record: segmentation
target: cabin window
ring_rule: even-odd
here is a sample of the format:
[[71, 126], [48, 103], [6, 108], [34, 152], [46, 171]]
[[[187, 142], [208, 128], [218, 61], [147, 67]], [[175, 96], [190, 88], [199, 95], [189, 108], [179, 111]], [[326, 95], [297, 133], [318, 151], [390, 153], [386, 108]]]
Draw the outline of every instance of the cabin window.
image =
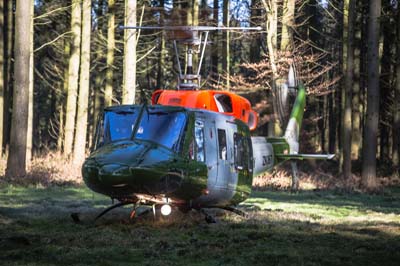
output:
[[227, 160], [227, 150], [226, 135], [226, 131], [222, 129], [218, 129], [218, 138], [219, 154], [219, 158], [222, 160]]
[[206, 161], [205, 160], [204, 140], [204, 122], [200, 121], [196, 121], [195, 124], [195, 131], [196, 149], [196, 157], [197, 161], [202, 162]]
[[249, 138], [237, 133], [234, 133], [234, 158], [235, 168], [239, 170], [249, 170], [250, 163], [252, 155], [251, 153], [250, 155], [251, 149], [250, 144], [250, 140]]
[[214, 97], [217, 107], [219, 112], [225, 112], [229, 113], [232, 112], [232, 103], [231, 98], [229, 95], [221, 94], [215, 94]]

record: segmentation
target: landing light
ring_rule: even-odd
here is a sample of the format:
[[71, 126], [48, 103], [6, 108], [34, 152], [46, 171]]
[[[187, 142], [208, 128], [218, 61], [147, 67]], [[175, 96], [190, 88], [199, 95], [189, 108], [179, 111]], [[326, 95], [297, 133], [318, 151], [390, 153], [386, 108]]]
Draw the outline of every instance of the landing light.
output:
[[165, 216], [167, 216], [171, 214], [172, 209], [170, 205], [168, 204], [164, 204], [161, 208], [161, 214]]

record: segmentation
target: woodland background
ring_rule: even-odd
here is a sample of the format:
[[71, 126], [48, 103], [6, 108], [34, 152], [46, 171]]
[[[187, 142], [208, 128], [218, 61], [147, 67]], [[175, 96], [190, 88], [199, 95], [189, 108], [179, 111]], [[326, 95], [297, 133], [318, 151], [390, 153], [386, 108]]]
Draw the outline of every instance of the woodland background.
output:
[[336, 161], [322, 172], [331, 172], [337, 182], [345, 182], [358, 176], [358, 186], [373, 190], [389, 177], [398, 178], [399, 171], [400, 127], [400, 3], [396, 0], [298, 1], [294, 0], [200, 1], [72, 0], [68, 1], [50, 0], [0, 0], [0, 171], [3, 179], [20, 180], [30, 175], [53, 177], [54, 169], [64, 169], [60, 174], [64, 180], [79, 173], [80, 166], [91, 144], [97, 116], [103, 107], [113, 104], [149, 102], [152, 91], [159, 88], [176, 88], [176, 70], [171, 44], [163, 34], [118, 29], [118, 25], [197, 25], [262, 26], [262, 33], [211, 33], [212, 43], [206, 53], [202, 71], [206, 87], [236, 91], [251, 100], [254, 109], [259, 113], [260, 125], [256, 133], [262, 135], [280, 135], [282, 126], [274, 112], [271, 98], [277, 86], [287, 74], [289, 63], [295, 62], [300, 80], [307, 85], [308, 99], [301, 137], [301, 150], [305, 152], [336, 153]]

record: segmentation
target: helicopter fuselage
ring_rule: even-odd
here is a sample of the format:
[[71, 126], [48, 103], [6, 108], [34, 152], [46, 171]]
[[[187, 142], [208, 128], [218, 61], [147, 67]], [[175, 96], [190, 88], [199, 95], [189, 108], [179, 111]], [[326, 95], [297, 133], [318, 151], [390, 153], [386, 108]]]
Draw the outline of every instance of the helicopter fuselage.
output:
[[[234, 205], [246, 199], [250, 195], [254, 164], [252, 142], [248, 126], [240, 120], [230, 116], [210, 111], [168, 106], [148, 106], [126, 105], [106, 108], [98, 124], [92, 153], [86, 160], [82, 168], [82, 172], [85, 183], [94, 191], [122, 201], [139, 201], [149, 204], [160, 204], [166, 201], [171, 204], [188, 208], [201, 208], [209, 206], [225, 206]], [[264, 161], [263, 168], [273, 167], [273, 161]], [[272, 160], [272, 155], [265, 154], [265, 149], [263, 156]]]

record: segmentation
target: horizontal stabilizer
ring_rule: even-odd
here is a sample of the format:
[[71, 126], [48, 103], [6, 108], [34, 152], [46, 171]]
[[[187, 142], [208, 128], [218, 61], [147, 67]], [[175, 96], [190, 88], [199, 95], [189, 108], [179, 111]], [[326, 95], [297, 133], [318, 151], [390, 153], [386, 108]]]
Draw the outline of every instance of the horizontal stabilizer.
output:
[[291, 159], [295, 160], [314, 159], [330, 160], [334, 158], [335, 156], [335, 154], [276, 154], [276, 157], [283, 159], [289, 160]]

